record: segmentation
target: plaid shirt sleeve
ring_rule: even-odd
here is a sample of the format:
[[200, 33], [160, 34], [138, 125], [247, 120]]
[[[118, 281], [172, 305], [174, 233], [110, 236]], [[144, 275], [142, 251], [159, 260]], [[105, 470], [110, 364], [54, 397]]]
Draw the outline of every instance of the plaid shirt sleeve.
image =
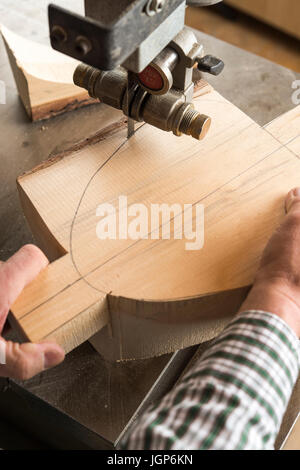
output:
[[121, 445], [121, 449], [148, 450], [186, 450], [197, 449], [202, 450], [211, 449], [218, 450], [225, 449], [232, 450], [273, 449], [277, 434], [299, 372], [300, 362], [299, 340], [287, 324], [277, 316], [262, 311], [249, 311], [241, 314], [233, 320], [183, 379], [162, 401], [148, 410], [135, 425], [126, 441]]

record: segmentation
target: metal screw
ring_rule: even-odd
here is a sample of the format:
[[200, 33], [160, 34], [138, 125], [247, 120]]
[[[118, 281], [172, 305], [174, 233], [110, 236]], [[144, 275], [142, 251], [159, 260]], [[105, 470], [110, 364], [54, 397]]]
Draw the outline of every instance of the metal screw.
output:
[[98, 98], [95, 93], [95, 86], [97, 82], [101, 77], [102, 73], [100, 70], [85, 64], [79, 64], [75, 70], [73, 78], [74, 84], [82, 88], [85, 88], [93, 98]]
[[145, 13], [149, 16], [153, 16], [158, 13], [161, 12], [164, 6], [166, 0], [149, 0], [145, 7]]
[[211, 118], [205, 115], [199, 114], [198, 115], [193, 121], [190, 126], [189, 132], [192, 137], [198, 140], [200, 140], [204, 139], [208, 132], [211, 126], [211, 122], [212, 122]]
[[79, 55], [84, 56], [88, 54], [92, 49], [92, 44], [90, 40], [87, 37], [83, 36], [78, 36], [76, 39], [75, 43], [75, 47], [76, 51]]
[[183, 134], [190, 135], [194, 138], [198, 140], [202, 140], [207, 134], [210, 128], [211, 124], [211, 118], [205, 115], [201, 114], [195, 110], [193, 104], [185, 103], [179, 110], [176, 116], [174, 123], [173, 133], [178, 136]]
[[51, 41], [54, 43], [62, 43], [67, 41], [67, 33], [65, 29], [60, 26], [57, 25], [52, 28], [52, 29], [50, 37], [51, 37]]

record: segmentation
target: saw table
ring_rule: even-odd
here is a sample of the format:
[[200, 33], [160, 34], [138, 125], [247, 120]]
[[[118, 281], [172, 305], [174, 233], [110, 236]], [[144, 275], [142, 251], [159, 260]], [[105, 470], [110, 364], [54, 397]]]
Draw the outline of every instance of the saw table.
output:
[[[89, 343], [85, 343], [68, 355], [65, 362], [58, 367], [22, 384], [3, 380], [0, 384], [0, 448], [36, 448], [47, 447], [69, 449], [73, 448], [113, 449], [122, 435], [130, 426], [131, 421], [153, 401], [168, 391], [176, 382], [182, 373], [207, 345], [190, 348], [180, 352], [151, 359], [126, 363], [110, 363], [102, 358]], [[4, 48], [0, 43], [0, 79], [7, 84], [7, 105], [1, 106], [0, 119], [0, 151], [2, 183], [0, 187], [0, 220], [5, 222], [0, 234], [0, 257], [5, 260], [23, 244], [33, 241], [25, 223], [16, 190], [15, 179], [22, 173], [29, 170], [52, 155], [60, 153], [83, 139], [96, 133], [109, 120], [116, 120], [120, 118], [119, 112], [101, 104], [78, 110], [41, 123], [30, 124], [19, 101]], [[240, 108], [261, 125], [266, 124], [293, 107], [291, 99], [293, 81], [300, 77], [293, 72], [201, 33], [197, 32], [198, 37], [208, 50], [225, 60], [227, 67], [221, 79], [210, 78], [210, 82], [216, 90]], [[31, 0], [21, 2], [1, 0], [0, 13], [5, 20], [5, 25], [12, 29], [20, 22], [20, 16], [27, 19], [22, 22], [25, 31], [17, 31], [22, 35], [45, 42], [48, 34], [45, 14], [47, 1]], [[299, 407], [299, 386], [292, 401], [278, 440], [279, 447], [295, 418]], [[63, 1], [58, 3], [67, 7], [81, 3]]]

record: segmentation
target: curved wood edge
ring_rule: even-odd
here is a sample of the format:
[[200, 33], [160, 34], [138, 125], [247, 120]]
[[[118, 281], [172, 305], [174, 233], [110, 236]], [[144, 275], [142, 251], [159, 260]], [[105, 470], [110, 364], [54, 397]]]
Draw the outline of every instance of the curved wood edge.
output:
[[200, 297], [181, 299], [173, 301], [149, 301], [130, 299], [122, 297], [117, 297], [112, 294], [108, 294], [109, 317], [110, 321], [109, 326], [91, 338], [90, 342], [99, 353], [108, 359], [114, 361], [121, 361], [141, 359], [158, 356], [208, 341], [216, 337], [232, 319], [247, 295], [250, 287], [241, 287], [241, 288]]
[[[38, 341], [52, 338], [59, 342], [68, 352], [90, 338], [93, 345], [98, 349], [97, 344], [100, 340], [99, 350], [106, 358], [109, 354], [113, 360], [129, 360], [154, 356], [172, 352], [177, 349], [207, 341], [217, 335], [231, 319], [246, 295], [248, 289], [244, 288], [197, 298], [155, 302], [118, 297], [92, 289], [78, 274], [66, 249], [60, 245], [42, 219], [22, 187], [22, 179], [35, 174], [41, 169], [54, 164], [71, 153], [107, 138], [127, 124], [125, 118], [101, 130], [96, 135], [84, 140], [62, 154], [52, 158], [18, 179], [18, 188], [23, 209], [31, 229], [39, 245], [53, 263], [32, 283], [28, 286], [12, 308], [14, 322], [27, 340]], [[195, 97], [211, 92], [211, 87], [201, 80], [197, 83]], [[47, 330], [50, 317], [53, 326], [51, 331]], [[72, 300], [76, 302], [76, 314], [72, 308]]]

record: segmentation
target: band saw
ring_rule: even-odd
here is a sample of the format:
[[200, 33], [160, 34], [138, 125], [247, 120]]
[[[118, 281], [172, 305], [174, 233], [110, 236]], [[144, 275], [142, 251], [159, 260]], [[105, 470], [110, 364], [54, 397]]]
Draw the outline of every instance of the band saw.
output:
[[54, 5], [49, 5], [49, 19], [51, 44], [54, 49], [84, 62], [75, 69], [74, 83], [88, 91], [90, 95], [115, 108], [122, 110], [128, 118], [128, 138], [134, 133], [135, 122], [144, 122], [166, 131], [172, 131], [176, 136], [189, 135], [198, 140], [203, 139], [210, 128], [211, 118], [195, 110], [192, 102], [194, 90], [193, 70], [196, 66], [200, 71], [219, 76], [224, 67], [223, 61], [211, 55], [205, 55], [203, 45], [198, 42], [195, 34], [184, 26], [186, 5], [205, 6], [219, 3], [221, 0], [125, 0], [114, 2], [107, 0], [85, 0], [85, 17], [73, 13]]

